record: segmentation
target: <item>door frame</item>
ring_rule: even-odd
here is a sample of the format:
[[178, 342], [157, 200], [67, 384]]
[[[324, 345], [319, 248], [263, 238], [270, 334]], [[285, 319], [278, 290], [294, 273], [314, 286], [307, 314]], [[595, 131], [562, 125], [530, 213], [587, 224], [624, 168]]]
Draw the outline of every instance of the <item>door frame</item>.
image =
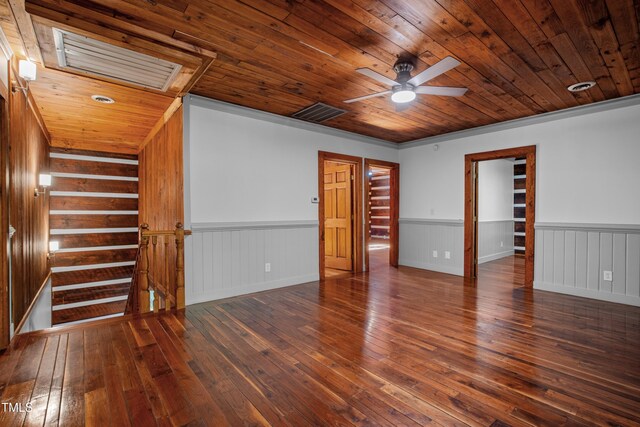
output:
[[[7, 90], [0, 81], [1, 87], [0, 92], [0, 192], [2, 195], [0, 202], [0, 272], [0, 350], [7, 347], [11, 338], [11, 320], [12, 316], [11, 309], [11, 289], [9, 273], [10, 240], [9, 233], [9, 212], [10, 172], [9, 149], [9, 105], [5, 95], [8, 95]], [[0, 53], [0, 61], [2, 57]]]
[[522, 157], [526, 157], [525, 200], [525, 217], [526, 221], [525, 230], [525, 264], [524, 285], [532, 288], [534, 278], [535, 208], [536, 168], [536, 145], [525, 146], [470, 154], [465, 155], [465, 205], [464, 228], [464, 277], [473, 279], [477, 277], [477, 209], [478, 202], [477, 197], [477, 162], [481, 161]]
[[359, 157], [322, 151], [318, 151], [318, 213], [319, 245], [319, 277], [322, 281], [325, 277], [325, 243], [324, 238], [325, 230], [324, 221], [325, 223], [324, 212], [325, 205], [324, 196], [324, 165], [325, 161], [330, 161], [350, 164], [354, 165], [354, 178], [352, 181], [353, 219], [352, 224], [352, 252], [354, 261], [352, 269], [352, 273], [363, 272], [363, 246], [362, 193], [362, 170], [363, 159]]
[[[365, 187], [364, 188], [365, 202], [368, 201], [371, 190], [371, 184], [367, 174], [371, 166], [386, 168], [390, 170], [390, 222], [389, 239], [390, 243], [389, 258], [389, 264], [394, 267], [398, 267], [399, 247], [399, 171], [400, 165], [397, 163], [373, 159], [364, 158]], [[371, 238], [368, 226], [370, 222], [370, 211], [366, 205], [364, 223], [366, 228], [364, 232], [365, 240], [364, 244], [365, 252], [365, 271], [369, 271], [369, 245]]]

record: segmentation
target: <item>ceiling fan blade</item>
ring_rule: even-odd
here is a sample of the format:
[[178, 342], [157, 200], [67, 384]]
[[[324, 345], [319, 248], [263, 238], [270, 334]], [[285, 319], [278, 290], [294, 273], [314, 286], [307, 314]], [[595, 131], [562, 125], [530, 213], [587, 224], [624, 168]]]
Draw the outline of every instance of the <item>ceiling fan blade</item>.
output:
[[398, 112], [402, 112], [406, 110], [411, 107], [412, 103], [413, 102], [407, 102], [405, 103], [395, 103], [395, 111]]
[[383, 96], [391, 93], [390, 89], [389, 91], [385, 91], [376, 93], [369, 95], [364, 96], [351, 99], [349, 99], [342, 102], [346, 103], [351, 103], [368, 99], [372, 98], [377, 97]]
[[418, 86], [448, 71], [460, 64], [459, 61], [449, 56], [443, 59], [437, 63], [418, 74], [409, 80], [408, 83], [414, 86]]
[[420, 86], [415, 88], [415, 92], [418, 94], [432, 95], [447, 96], [462, 96], [467, 92], [468, 88], [447, 87], [425, 86]]
[[391, 87], [399, 84], [391, 79], [368, 68], [358, 68], [356, 71], [386, 85]]

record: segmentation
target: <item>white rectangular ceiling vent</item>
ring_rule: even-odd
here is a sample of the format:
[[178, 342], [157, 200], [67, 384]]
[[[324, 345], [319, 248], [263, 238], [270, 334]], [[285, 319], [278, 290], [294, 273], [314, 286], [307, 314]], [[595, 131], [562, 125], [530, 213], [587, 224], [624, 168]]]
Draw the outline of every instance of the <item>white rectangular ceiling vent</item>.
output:
[[104, 77], [147, 88], [165, 91], [169, 88], [181, 68], [181, 65], [124, 48], [116, 46], [80, 35], [54, 28], [53, 30], [58, 60], [60, 67]]

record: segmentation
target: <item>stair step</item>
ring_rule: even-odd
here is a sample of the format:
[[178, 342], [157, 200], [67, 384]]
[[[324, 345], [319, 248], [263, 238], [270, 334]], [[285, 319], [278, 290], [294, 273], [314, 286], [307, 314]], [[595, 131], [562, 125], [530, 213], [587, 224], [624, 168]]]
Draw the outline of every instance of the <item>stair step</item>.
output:
[[133, 274], [133, 266], [123, 266], [119, 267], [115, 267], [60, 272], [54, 272], [52, 275], [52, 284], [54, 288], [61, 285], [67, 285], [97, 281], [112, 280], [118, 279], [131, 278]]
[[81, 320], [91, 320], [91, 319], [108, 315], [123, 313], [126, 307], [127, 301], [125, 298], [125, 300], [102, 303], [58, 310], [54, 310], [52, 313], [52, 324], [57, 325], [63, 323]]
[[130, 287], [130, 283], [122, 283], [118, 284], [114, 284], [75, 289], [63, 290], [58, 291], [53, 287], [52, 304], [54, 307], [59, 305], [97, 300], [101, 299], [128, 295]]

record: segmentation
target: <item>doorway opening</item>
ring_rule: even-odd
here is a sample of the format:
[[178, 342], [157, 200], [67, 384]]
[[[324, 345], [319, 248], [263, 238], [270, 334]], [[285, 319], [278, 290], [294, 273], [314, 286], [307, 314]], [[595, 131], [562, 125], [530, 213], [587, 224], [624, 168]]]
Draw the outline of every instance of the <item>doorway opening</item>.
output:
[[379, 267], [390, 265], [396, 267], [398, 266], [398, 258], [399, 236], [398, 228], [399, 214], [399, 164], [390, 162], [370, 159], [365, 159], [365, 271], [372, 271]]
[[480, 276], [489, 280], [501, 280], [529, 287], [533, 287], [534, 258], [535, 186], [536, 146], [528, 146], [516, 148], [465, 155], [464, 277], [475, 279]]
[[329, 278], [363, 271], [362, 252], [362, 158], [326, 152], [319, 152], [318, 168], [319, 198], [319, 265], [320, 279]]

